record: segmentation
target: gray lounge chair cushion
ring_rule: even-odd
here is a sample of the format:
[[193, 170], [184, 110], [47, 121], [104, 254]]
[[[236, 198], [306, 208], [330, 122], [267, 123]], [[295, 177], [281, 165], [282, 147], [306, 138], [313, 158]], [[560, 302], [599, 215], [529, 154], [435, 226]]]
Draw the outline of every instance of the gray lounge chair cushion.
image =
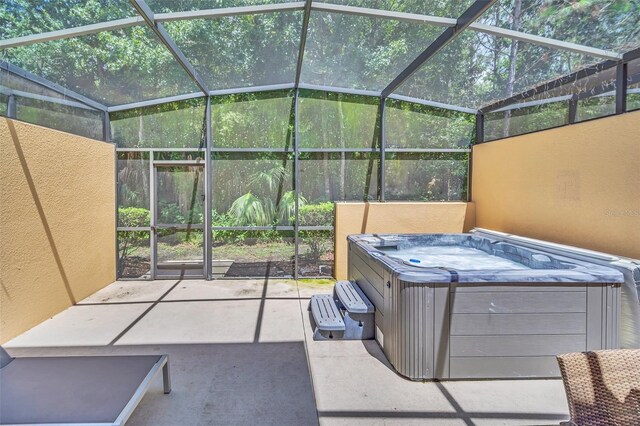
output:
[[0, 424], [23, 423], [109, 423], [114, 421], [129, 401], [160, 356], [69, 357], [17, 358], [0, 370]]

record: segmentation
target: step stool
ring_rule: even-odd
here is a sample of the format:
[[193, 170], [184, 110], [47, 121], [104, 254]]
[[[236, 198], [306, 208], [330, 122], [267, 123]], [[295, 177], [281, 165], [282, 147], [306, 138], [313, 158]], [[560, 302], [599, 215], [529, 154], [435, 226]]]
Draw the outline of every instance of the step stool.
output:
[[315, 295], [311, 297], [310, 308], [315, 326], [313, 340], [362, 340], [373, 339], [375, 334], [374, 318], [375, 308], [355, 282], [345, 281], [338, 281], [334, 287], [333, 295]]

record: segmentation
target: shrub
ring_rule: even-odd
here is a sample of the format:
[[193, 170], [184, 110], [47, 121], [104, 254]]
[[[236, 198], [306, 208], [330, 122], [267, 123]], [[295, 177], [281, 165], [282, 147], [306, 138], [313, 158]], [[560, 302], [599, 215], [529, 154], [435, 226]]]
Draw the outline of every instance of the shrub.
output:
[[[133, 254], [141, 247], [149, 244], [149, 232], [145, 231], [120, 231], [118, 240], [119, 258], [119, 270], [122, 271], [125, 260]], [[150, 225], [150, 211], [144, 208], [130, 207], [118, 209], [119, 226], [128, 227], [145, 227]]]
[[185, 219], [182, 212], [180, 206], [176, 203], [164, 201], [158, 201], [158, 208], [159, 216], [157, 219], [159, 223], [171, 224], [176, 223], [176, 224], [185, 223]]
[[305, 231], [301, 230], [299, 233], [300, 240], [308, 246], [309, 250], [306, 256], [308, 261], [312, 263], [318, 263], [324, 254], [331, 251], [333, 242], [331, 238], [333, 232], [329, 230], [323, 231]]
[[128, 227], [146, 227], [150, 225], [150, 211], [146, 209], [142, 208], [134, 207], [128, 207], [122, 208], [121, 206], [118, 211], [119, 226]]
[[[299, 226], [332, 226], [334, 218], [334, 202], [322, 202], [317, 204], [307, 204], [299, 207]], [[296, 218], [292, 218], [292, 222]]]
[[[332, 226], [334, 219], [334, 202], [323, 202], [316, 204], [308, 204], [299, 208], [299, 226]], [[331, 239], [332, 231], [328, 230], [324, 231], [308, 231], [300, 230], [299, 236], [301, 241], [308, 246], [309, 250], [307, 258], [310, 262], [317, 263], [325, 253], [331, 250], [332, 241]]]

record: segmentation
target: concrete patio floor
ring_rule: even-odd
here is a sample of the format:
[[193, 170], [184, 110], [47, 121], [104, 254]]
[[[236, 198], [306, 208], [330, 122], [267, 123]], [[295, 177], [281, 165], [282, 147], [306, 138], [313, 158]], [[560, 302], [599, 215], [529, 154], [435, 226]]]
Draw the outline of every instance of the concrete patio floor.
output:
[[127, 424], [132, 425], [314, 425], [355, 424], [378, 425], [396, 424], [471, 425], [556, 425], [569, 416], [561, 380], [518, 380], [426, 382], [412, 382], [402, 378], [393, 371], [375, 341], [343, 341], [313, 342], [307, 309], [311, 294], [331, 292], [332, 284], [272, 279], [272, 280], [116, 282], [7, 343], [3, 346], [14, 356], [169, 353], [174, 391], [169, 395], [163, 395], [160, 379], [149, 391]]

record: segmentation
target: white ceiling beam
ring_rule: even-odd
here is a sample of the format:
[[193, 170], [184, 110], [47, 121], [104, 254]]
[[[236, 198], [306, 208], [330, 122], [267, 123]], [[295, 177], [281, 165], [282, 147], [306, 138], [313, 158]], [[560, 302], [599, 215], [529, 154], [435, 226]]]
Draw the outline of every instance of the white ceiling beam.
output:
[[473, 23], [468, 27], [475, 31], [484, 33], [495, 36], [517, 40], [552, 48], [581, 54], [605, 59], [618, 60], [622, 60], [623, 54], [611, 51], [594, 48], [582, 45], [534, 35], [502, 28], [494, 26], [477, 23]]
[[92, 34], [104, 31], [111, 31], [144, 24], [144, 19], [139, 16], [94, 24], [54, 31], [7, 39], [0, 41], [0, 49], [5, 49], [38, 43], [64, 39]]
[[441, 17], [426, 15], [376, 9], [324, 3], [313, 2], [310, 9], [317, 11], [330, 12], [378, 18], [391, 19], [417, 23], [426, 23], [441, 26], [446, 26], [448, 27], [456, 25], [456, 19], [452, 18]]
[[200, 19], [210, 19], [223, 17], [278, 12], [304, 10], [305, 2], [293, 2], [289, 3], [282, 3], [262, 5], [221, 8], [190, 11], [163, 13], [158, 13], [154, 15], [157, 22], [166, 22], [179, 20]]

